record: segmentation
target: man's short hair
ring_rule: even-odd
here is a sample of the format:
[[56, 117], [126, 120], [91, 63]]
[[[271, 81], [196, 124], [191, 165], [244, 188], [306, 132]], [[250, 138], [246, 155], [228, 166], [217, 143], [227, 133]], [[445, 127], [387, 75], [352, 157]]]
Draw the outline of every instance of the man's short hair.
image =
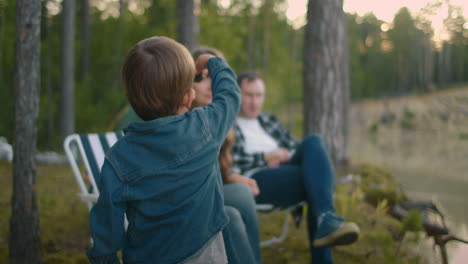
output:
[[256, 72], [252, 71], [245, 71], [247, 72], [243, 72], [239, 74], [238, 73], [237, 80], [238, 86], [241, 87], [242, 82], [246, 79], [250, 82], [254, 81], [258, 79], [263, 80], [261, 76]]
[[177, 114], [179, 108], [182, 102], [184, 95], [191, 89], [195, 73], [195, 69], [194, 62], [190, 53], [184, 46], [172, 39], [165, 37], [152, 37], [138, 42], [129, 52], [126, 58], [122, 71], [122, 77], [125, 90], [129, 101], [135, 111], [140, 118], [146, 121], [158, 118]]

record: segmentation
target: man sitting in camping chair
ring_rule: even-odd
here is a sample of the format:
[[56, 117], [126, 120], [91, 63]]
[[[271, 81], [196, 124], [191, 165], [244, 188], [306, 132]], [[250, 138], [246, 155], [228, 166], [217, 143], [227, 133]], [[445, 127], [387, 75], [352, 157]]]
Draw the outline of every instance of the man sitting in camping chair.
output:
[[334, 183], [335, 177], [333, 168], [321, 137], [314, 135], [308, 136], [299, 144], [292, 138], [287, 130], [280, 125], [276, 118], [262, 112], [265, 90], [265, 83], [254, 71], [238, 74], [238, 84], [241, 89], [242, 97], [241, 110], [235, 124], [236, 140], [233, 147], [233, 172], [237, 173], [255, 180], [260, 191], [259, 195], [255, 197], [257, 203], [286, 207], [305, 200], [309, 208], [307, 218], [313, 263], [332, 263], [331, 246], [350, 244], [357, 240], [359, 232], [358, 226], [351, 222], [345, 222], [343, 218], [336, 215], [333, 203]]

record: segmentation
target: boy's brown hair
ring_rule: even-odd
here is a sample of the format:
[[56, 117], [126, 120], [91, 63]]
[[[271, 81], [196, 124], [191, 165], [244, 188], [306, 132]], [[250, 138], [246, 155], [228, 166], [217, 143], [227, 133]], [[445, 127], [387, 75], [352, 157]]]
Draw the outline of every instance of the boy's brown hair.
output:
[[185, 47], [174, 40], [166, 37], [152, 37], [138, 42], [130, 51], [127, 56], [122, 71], [122, 77], [127, 97], [134, 110], [140, 118], [146, 121], [158, 118], [172, 115], [176, 115], [181, 104], [185, 94], [191, 89], [195, 73], [195, 66], [191, 55]]

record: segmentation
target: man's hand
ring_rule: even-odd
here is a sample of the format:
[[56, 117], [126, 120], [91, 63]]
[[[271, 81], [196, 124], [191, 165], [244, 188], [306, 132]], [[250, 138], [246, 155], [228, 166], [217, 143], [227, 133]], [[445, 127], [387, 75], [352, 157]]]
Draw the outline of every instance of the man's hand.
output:
[[228, 176], [228, 183], [240, 183], [245, 185], [249, 187], [251, 190], [254, 196], [256, 196], [260, 193], [256, 180], [238, 174], [234, 174], [234, 173]]
[[284, 148], [279, 148], [275, 150], [264, 154], [264, 158], [269, 168], [275, 168], [279, 166], [280, 164], [285, 162], [289, 160], [289, 156], [290, 154], [288, 150]]

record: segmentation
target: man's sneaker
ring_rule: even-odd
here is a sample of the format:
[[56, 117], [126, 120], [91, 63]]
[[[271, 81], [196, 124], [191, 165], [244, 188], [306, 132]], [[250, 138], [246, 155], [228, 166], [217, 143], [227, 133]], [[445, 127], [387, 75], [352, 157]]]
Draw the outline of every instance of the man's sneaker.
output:
[[336, 216], [337, 215], [331, 212], [323, 213], [319, 218], [318, 223], [318, 227], [314, 238], [313, 245], [315, 247], [330, 247], [340, 245], [345, 245], [353, 243], [358, 239], [359, 233], [359, 227], [355, 223], [351, 222], [345, 222], [344, 218]]

